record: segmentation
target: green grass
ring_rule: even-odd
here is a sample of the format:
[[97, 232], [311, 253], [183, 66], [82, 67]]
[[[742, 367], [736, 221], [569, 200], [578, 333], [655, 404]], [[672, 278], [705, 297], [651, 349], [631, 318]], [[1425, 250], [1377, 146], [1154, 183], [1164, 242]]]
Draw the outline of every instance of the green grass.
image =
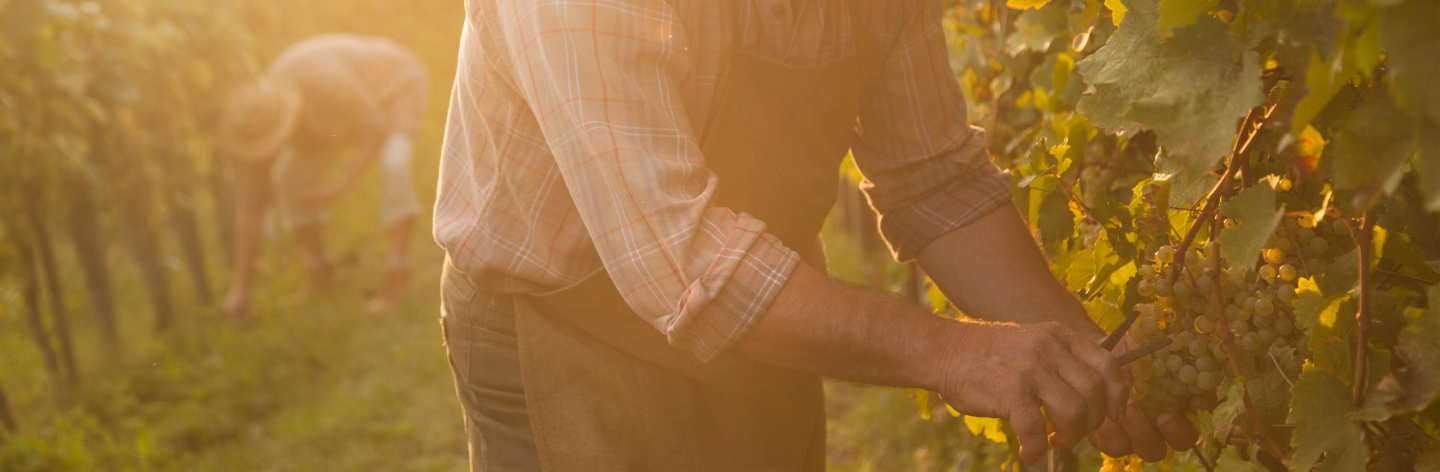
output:
[[395, 312], [371, 315], [363, 310], [365, 288], [375, 284], [379, 271], [357, 261], [342, 275], [338, 290], [303, 302], [292, 296], [302, 277], [299, 268], [275, 263], [285, 257], [275, 257], [262, 273], [269, 275], [256, 295], [251, 322], [242, 328], [221, 319], [214, 309], [183, 304], [184, 319], [172, 335], [153, 339], [148, 334], [148, 311], [128, 282], [120, 284], [127, 355], [122, 361], [99, 358], [95, 335], [77, 302], [71, 305], [84, 374], [82, 391], [70, 409], [57, 408], [34, 348], [21, 326], [13, 294], [6, 293], [6, 315], [0, 318], [0, 356], [10, 368], [0, 369], [0, 382], [9, 390], [23, 430], [0, 447], [0, 470], [463, 470], [467, 459], [462, 424], [438, 326], [438, 271], [438, 249], [432, 249], [419, 260], [411, 298]]

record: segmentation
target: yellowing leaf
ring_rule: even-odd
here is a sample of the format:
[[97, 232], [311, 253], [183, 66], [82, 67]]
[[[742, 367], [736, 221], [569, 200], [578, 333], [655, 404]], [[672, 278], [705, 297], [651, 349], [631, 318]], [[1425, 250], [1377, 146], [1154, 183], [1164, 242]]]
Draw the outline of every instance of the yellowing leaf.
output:
[[1006, 5], [1008, 7], [1016, 9], [1037, 9], [1044, 6], [1049, 3], [1050, 0], [1007, 0]]
[[944, 310], [948, 302], [948, 300], [938, 287], [938, 286], [931, 282], [927, 291], [927, 298], [931, 305], [932, 311], [939, 312]]
[[986, 438], [996, 443], [1006, 443], [1006, 437], [1001, 426], [1000, 420], [996, 418], [987, 418], [972, 416], [965, 416], [964, 421], [968, 430], [974, 435]]
[[1104, 5], [1112, 11], [1112, 20], [1115, 25], [1118, 26], [1125, 15], [1127, 11], [1126, 6], [1119, 0], [1105, 0]]

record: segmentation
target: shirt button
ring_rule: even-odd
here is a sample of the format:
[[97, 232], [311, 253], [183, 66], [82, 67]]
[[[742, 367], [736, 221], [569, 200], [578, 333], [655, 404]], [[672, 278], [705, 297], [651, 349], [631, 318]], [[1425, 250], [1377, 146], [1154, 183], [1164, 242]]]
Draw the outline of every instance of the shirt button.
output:
[[785, 8], [781, 5], [777, 4], [772, 7], [771, 11], [773, 15], [779, 17], [785, 15]]

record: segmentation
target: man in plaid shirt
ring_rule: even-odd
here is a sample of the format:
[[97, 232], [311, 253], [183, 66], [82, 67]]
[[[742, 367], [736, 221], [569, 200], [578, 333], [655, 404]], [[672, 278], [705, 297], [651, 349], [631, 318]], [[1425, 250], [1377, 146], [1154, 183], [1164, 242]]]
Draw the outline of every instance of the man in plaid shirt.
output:
[[[983, 130], [968, 125], [965, 101], [947, 59], [939, 0], [748, 0], [721, 2], [689, 0], [468, 0], [459, 66], [450, 107], [434, 223], [435, 237], [448, 253], [443, 325], [467, 425], [473, 470], [564, 469], [562, 457], [622, 457], [619, 468], [635, 469], [634, 455], [598, 433], [587, 453], [564, 448], [589, 436], [540, 424], [553, 408], [536, 391], [567, 393], [566, 386], [537, 385], [562, 366], [527, 361], [568, 348], [526, 324], [530, 305], [545, 305], [551, 293], [603, 305], [592, 281], [597, 279], [647, 331], [693, 361], [739, 358], [793, 371], [867, 383], [933, 390], [962, 414], [1007, 418], [1020, 438], [1022, 459], [1034, 463], [1048, 446], [1069, 447], [1087, 435], [1112, 457], [1135, 453], [1153, 461], [1165, 456], [1167, 440], [1181, 450], [1194, 444], [1197, 435], [1181, 414], [1166, 414], [1152, 421], [1127, 401], [1128, 386], [1111, 354], [1096, 345], [1105, 334], [1053, 275], [1010, 199], [1009, 177], [989, 161]], [[948, 320], [887, 296], [850, 287], [826, 277], [813, 224], [794, 225], [785, 209], [834, 198], [835, 166], [847, 147], [866, 179], [864, 186], [896, 259], [915, 260], [970, 320]], [[807, 109], [851, 100], [854, 110], [814, 116], [837, 123], [807, 128]], [[838, 142], [819, 167], [793, 155]], [[791, 168], [828, 177], [830, 186], [786, 180]], [[811, 90], [852, 90], [858, 94], [795, 98]], [[812, 205], [793, 219], [811, 219], [829, 206]], [[584, 325], [591, 313], [555, 313]], [[622, 340], [600, 339], [626, 353]], [[647, 430], [636, 410], [634, 431]]]

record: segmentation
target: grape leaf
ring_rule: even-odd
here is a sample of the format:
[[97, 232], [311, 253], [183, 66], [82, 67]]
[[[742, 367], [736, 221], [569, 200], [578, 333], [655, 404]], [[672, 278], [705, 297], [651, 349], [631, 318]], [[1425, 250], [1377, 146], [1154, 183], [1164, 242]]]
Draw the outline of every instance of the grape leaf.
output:
[[1301, 374], [1292, 391], [1291, 411], [1286, 421], [1297, 426], [1290, 442], [1295, 450], [1291, 463], [1295, 470], [1309, 471], [1324, 453], [1325, 459], [1320, 467], [1320, 471], [1363, 471], [1367, 460], [1367, 455], [1362, 440], [1362, 432], [1347, 415], [1355, 409], [1351, 404], [1349, 387], [1334, 374], [1323, 369], [1309, 368]]
[[1069, 27], [1069, 22], [1062, 8], [1057, 4], [1051, 4], [1039, 9], [1024, 11], [1014, 23], [1015, 30], [1006, 40], [1006, 46], [1012, 52], [1018, 52], [1028, 49], [1040, 52], [1046, 51], [1053, 40], [1063, 32], [1068, 31]]
[[1219, 398], [1222, 403], [1212, 411], [1212, 425], [1215, 431], [1222, 432], [1228, 437], [1229, 432], [1238, 429], [1244, 429], [1244, 423], [1239, 421], [1244, 412], [1243, 396], [1244, 382], [1239, 379], [1223, 381], [1217, 392], [1224, 392]]
[[1037, 9], [1046, 6], [1051, 0], [1007, 0], [1006, 6], [1011, 8], [1024, 10], [1027, 9]]
[[1067, 239], [1074, 235], [1075, 229], [1074, 216], [1070, 210], [1068, 194], [1063, 192], [1052, 192], [1041, 201], [1038, 218], [1036, 224], [1041, 236], [1042, 242], [1047, 246]]
[[1158, 33], [1160, 38], [1166, 38], [1171, 36], [1175, 28], [1195, 23], [1197, 16], [1208, 12], [1214, 9], [1220, 0], [1160, 0], [1158, 8]]
[[1180, 162], [1168, 156], [1165, 152], [1161, 152], [1156, 158], [1156, 172], [1153, 177], [1159, 181], [1166, 181], [1171, 183], [1171, 192], [1170, 197], [1176, 205], [1190, 206], [1206, 195], [1219, 179], [1208, 172], [1193, 172]]
[[1415, 141], [1415, 124], [1403, 111], [1396, 106], [1382, 84], [1371, 88], [1360, 106], [1347, 119], [1335, 138], [1327, 156], [1333, 156], [1335, 190], [1354, 191], [1356, 200], [1353, 205], [1365, 209], [1377, 194], [1390, 194], [1398, 185], [1412, 154]]
[[1283, 206], [1276, 208], [1276, 191], [1268, 185], [1260, 184], [1243, 190], [1220, 207], [1221, 213], [1237, 220], [1239, 224], [1222, 230], [1218, 239], [1223, 256], [1233, 266], [1252, 268], [1252, 262], [1258, 257], [1265, 242], [1275, 231], [1284, 216]]
[[1313, 277], [1301, 278], [1297, 280], [1297, 298], [1293, 305], [1293, 310], [1296, 321], [1296, 327], [1302, 330], [1308, 329], [1313, 324], [1320, 309], [1325, 305], [1326, 301]]
[[1350, 64], [1337, 57], [1332, 60], [1323, 59], [1318, 49], [1312, 51], [1308, 64], [1305, 85], [1310, 91], [1295, 105], [1292, 121], [1292, 131], [1299, 134], [1322, 111], [1331, 100], [1348, 82], [1357, 71], [1348, 67]]
[[1084, 79], [1095, 88], [1095, 93], [1082, 97], [1077, 107], [1094, 125], [1109, 130], [1133, 129], [1136, 124], [1127, 122], [1122, 117], [1133, 101], [1151, 95], [1158, 87], [1160, 49], [1158, 45], [1158, 0], [1120, 0], [1125, 13], [1116, 10], [1115, 16], [1118, 28], [1101, 48], [1075, 65]]
[[1151, 96], [1134, 101], [1122, 118], [1155, 130], [1160, 144], [1166, 147], [1168, 152], [1193, 172], [1206, 172], [1219, 160], [1230, 152], [1239, 120], [1250, 108], [1264, 103], [1257, 55], [1247, 49], [1242, 55], [1243, 59], [1237, 68], [1231, 35], [1226, 25], [1214, 17], [1203, 15], [1194, 24], [1177, 29], [1174, 36], [1163, 44], [1161, 62], [1164, 66], [1159, 86]]
[[1334, 262], [1326, 266], [1320, 277], [1319, 284], [1322, 292], [1327, 296], [1334, 296], [1347, 293], [1354, 289], [1358, 281], [1358, 254], [1356, 248], [1335, 258]]
[[1406, 326], [1399, 334], [1394, 354], [1404, 360], [1405, 367], [1382, 380], [1377, 389], [1394, 395], [1397, 399], [1388, 406], [1397, 414], [1409, 413], [1425, 409], [1436, 397], [1436, 393], [1440, 390], [1440, 287], [1431, 287], [1428, 292], [1429, 309], [1411, 308], [1405, 310]]
[[[1236, 448], [1226, 448], [1221, 454], [1217, 460], [1215, 466], [1217, 470], [1241, 472], [1270, 472], [1267, 468], [1258, 461], [1242, 459], [1236, 449], [1243, 446], [1236, 446]], [[1247, 446], [1247, 457], [1254, 458], [1259, 451], [1258, 446]]]
[[1386, 64], [1393, 86], [1391, 91], [1397, 98], [1400, 104], [1418, 116], [1428, 116], [1430, 120], [1440, 121], [1440, 82], [1435, 79], [1440, 76], [1440, 55], [1435, 48], [1440, 42], [1440, 30], [1434, 26], [1440, 23], [1440, 4], [1426, 0], [1409, 0], [1383, 12], [1381, 21], [1380, 42], [1386, 50]]
[[1119, 307], [1114, 305], [1107, 301], [1102, 297], [1098, 297], [1095, 299], [1084, 303], [1087, 312], [1095, 322], [1098, 325], [1105, 331], [1110, 331], [1116, 328], [1125, 318]]

